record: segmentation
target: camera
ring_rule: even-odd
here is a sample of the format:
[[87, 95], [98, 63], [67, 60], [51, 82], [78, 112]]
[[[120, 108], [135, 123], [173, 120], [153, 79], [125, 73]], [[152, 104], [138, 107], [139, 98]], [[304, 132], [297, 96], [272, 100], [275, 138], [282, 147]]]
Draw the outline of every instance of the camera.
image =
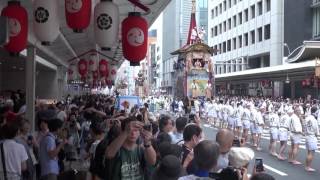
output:
[[152, 129], [152, 124], [147, 124], [143, 126], [143, 130], [144, 129], [148, 131], [151, 131]]
[[235, 147], [240, 147], [241, 144], [239, 139], [234, 139], [233, 142], [232, 146]]
[[238, 180], [239, 178], [239, 176], [237, 172], [237, 169], [233, 167], [229, 166], [230, 167], [227, 167], [223, 169], [218, 173], [209, 173], [209, 177], [214, 179], [217, 180]]

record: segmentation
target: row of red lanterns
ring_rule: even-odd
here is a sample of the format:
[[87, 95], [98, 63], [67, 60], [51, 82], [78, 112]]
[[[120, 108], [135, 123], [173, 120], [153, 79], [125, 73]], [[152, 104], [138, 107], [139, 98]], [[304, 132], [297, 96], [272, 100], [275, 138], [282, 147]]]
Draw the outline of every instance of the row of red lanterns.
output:
[[318, 85], [320, 83], [319, 79], [314, 80], [316, 79], [313, 77], [309, 78], [308, 78], [301, 81], [302, 88], [303, 87], [305, 87], [314, 86], [316, 82]]
[[[101, 79], [106, 79], [109, 81], [113, 84], [116, 78], [117, 74], [117, 67], [114, 65], [108, 64], [108, 61], [107, 61], [103, 59], [99, 61], [99, 63], [98, 68], [94, 68], [90, 69], [90, 63], [91, 61], [87, 61], [83, 59], [81, 59], [78, 63], [77, 68], [78, 72], [81, 77], [82, 80], [86, 80], [88, 76], [89, 77], [92, 77], [92, 81], [96, 81], [100, 78]], [[75, 71], [75, 65], [71, 65], [68, 72], [69, 78], [70, 80], [74, 79]], [[91, 66], [94, 66], [93, 63]]]
[[[128, 16], [122, 23], [122, 45], [124, 57], [131, 62], [131, 65], [138, 65], [141, 60], [145, 58], [147, 50], [147, 45], [148, 35], [147, 31], [148, 27], [146, 20], [141, 17], [141, 13], [137, 12], [131, 12]], [[95, 6], [94, 13], [94, 33], [95, 41], [102, 49], [107, 50], [111, 48], [118, 40], [119, 24], [119, 9], [117, 5], [112, 2], [112, 0], [102, 0]], [[59, 24], [58, 5], [56, 0], [34, 0], [33, 5], [34, 23], [34, 33], [38, 40], [42, 42], [43, 45], [49, 45], [58, 37], [60, 25]], [[19, 1], [15, 0], [10, 0], [6, 8], [3, 9], [1, 16], [5, 16], [9, 18], [10, 38], [9, 43], [4, 46], [11, 53], [17, 54], [26, 48], [28, 32], [28, 18], [27, 11], [21, 6]], [[91, 0], [65, 0], [65, 10], [67, 25], [76, 32], [81, 32], [89, 26], [91, 15], [91, 8], [92, 4]]]

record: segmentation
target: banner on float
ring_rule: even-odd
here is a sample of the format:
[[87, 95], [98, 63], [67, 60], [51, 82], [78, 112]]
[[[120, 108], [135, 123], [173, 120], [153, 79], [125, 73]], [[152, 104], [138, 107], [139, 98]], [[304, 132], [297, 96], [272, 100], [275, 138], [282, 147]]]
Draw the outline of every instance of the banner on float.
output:
[[187, 93], [189, 97], [202, 97], [206, 95], [206, 88], [209, 78], [209, 73], [205, 70], [193, 70], [187, 74]]
[[141, 105], [140, 98], [137, 96], [118, 96], [116, 100], [116, 109], [120, 110], [124, 110], [124, 108], [123, 104], [128, 104], [129, 108], [130, 111], [132, 107], [133, 108], [136, 104], [139, 108]]

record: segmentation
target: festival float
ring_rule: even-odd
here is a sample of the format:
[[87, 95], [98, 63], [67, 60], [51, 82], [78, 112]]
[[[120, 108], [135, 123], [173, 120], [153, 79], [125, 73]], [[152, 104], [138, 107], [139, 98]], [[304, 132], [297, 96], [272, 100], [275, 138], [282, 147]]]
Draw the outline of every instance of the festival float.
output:
[[198, 28], [196, 24], [196, 19], [195, 15], [196, 9], [196, 1], [192, 0], [193, 7], [192, 5], [191, 19], [187, 42], [183, 47], [171, 53], [171, 55], [178, 55], [178, 61], [174, 63], [174, 68], [177, 72], [176, 82], [176, 90], [175, 95], [179, 98], [183, 98], [182, 95], [194, 98], [203, 97], [208, 98], [212, 98], [214, 95], [214, 63], [212, 59], [213, 54], [216, 50], [204, 43], [203, 39], [205, 32], [203, 28]]

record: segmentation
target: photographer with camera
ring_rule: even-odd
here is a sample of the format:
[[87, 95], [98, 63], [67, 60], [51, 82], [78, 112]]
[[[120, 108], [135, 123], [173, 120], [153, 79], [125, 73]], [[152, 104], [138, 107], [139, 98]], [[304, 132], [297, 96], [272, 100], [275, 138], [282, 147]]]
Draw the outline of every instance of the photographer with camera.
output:
[[[106, 158], [113, 161], [113, 167], [110, 167], [112, 174], [110, 172], [108, 179], [112, 179], [115, 180], [120, 179], [125, 180], [130, 179], [143, 180], [144, 178], [145, 165], [148, 163], [148, 165], [155, 165], [156, 161], [156, 154], [152, 146], [151, 147], [152, 132], [144, 129], [143, 126], [145, 125], [141, 122], [137, 121], [135, 117], [129, 117], [121, 122], [121, 132], [119, 136], [114, 140], [111, 143], [106, 149], [105, 154], [106, 154]], [[141, 135], [144, 142], [142, 147], [137, 144], [137, 141], [140, 136]], [[130, 168], [134, 166], [136, 168]]]

